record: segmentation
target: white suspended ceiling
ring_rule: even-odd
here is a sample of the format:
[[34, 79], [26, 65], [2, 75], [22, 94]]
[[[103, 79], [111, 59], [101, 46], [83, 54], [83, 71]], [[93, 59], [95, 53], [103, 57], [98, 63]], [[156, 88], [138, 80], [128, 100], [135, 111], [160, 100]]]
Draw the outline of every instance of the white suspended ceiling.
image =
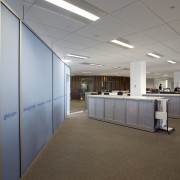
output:
[[[67, 64], [71, 67], [71, 73], [74, 75], [85, 75], [83, 72], [90, 72], [86, 75], [107, 75], [128, 76], [131, 74], [129, 73], [130, 62], [139, 61], [146, 61], [148, 71], [147, 77], [171, 77], [175, 71], [180, 71], [180, 0], [83, 0], [67, 0], [68, 2], [72, 2], [76, 5], [85, 8], [95, 14], [100, 16], [100, 20], [93, 22], [68, 12], [62, 9], [49, 4], [43, 0], [5, 0], [17, 13], [32, 30], [37, 33], [42, 40], [51, 48], [52, 48], [61, 59], [72, 60], [72, 62]], [[125, 49], [111, 44], [110, 41], [119, 38], [126, 40], [136, 48], [133, 49]], [[155, 52], [164, 56], [160, 59], [154, 59], [145, 55], [149, 52]], [[68, 54], [76, 54], [90, 57], [84, 60], [65, 56]], [[82, 63], [92, 63], [104, 65], [101, 67], [86, 65]], [[177, 62], [174, 66], [166, 62], [168, 60], [173, 60]], [[123, 68], [124, 69], [114, 69], [115, 66]], [[23, 5], [24, 7], [24, 14], [23, 11]]]

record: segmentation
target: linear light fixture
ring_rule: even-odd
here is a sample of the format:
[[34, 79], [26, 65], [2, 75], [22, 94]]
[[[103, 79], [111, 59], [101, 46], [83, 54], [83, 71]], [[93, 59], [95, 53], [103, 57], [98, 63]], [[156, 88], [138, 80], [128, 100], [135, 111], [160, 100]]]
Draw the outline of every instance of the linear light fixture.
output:
[[72, 57], [83, 59], [87, 59], [88, 57], [74, 54], [68, 54], [65, 56]]
[[79, 15], [84, 17], [90, 20], [95, 21], [101, 18], [93, 14], [78, 7], [63, 0], [44, 0], [46, 1], [62, 8], [72, 12]]
[[113, 67], [113, 69], [124, 69], [121, 67]]
[[98, 64], [90, 63], [92, 64], [88, 64], [92, 66], [102, 67], [104, 65]]
[[93, 72], [82, 72], [82, 74], [91, 74]]
[[135, 48], [135, 47], [131, 45], [118, 40], [114, 40], [116, 39], [110, 41], [112, 42], [119, 45], [129, 48]]
[[167, 62], [172, 64], [176, 64], [176, 62], [171, 60], [168, 60]]
[[162, 58], [158, 55], [153, 53], [148, 53], [148, 55], [153, 57], [156, 58]]

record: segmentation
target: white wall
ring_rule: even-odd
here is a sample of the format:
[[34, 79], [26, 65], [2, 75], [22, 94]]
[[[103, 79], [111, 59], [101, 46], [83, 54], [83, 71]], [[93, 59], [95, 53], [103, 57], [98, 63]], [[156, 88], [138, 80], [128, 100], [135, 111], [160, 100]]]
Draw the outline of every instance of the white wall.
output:
[[131, 96], [141, 96], [141, 95], [146, 93], [146, 63], [141, 61], [137, 62], [132, 62], [130, 65], [130, 92]]
[[148, 78], [146, 80], [146, 87], [149, 88], [154, 88], [154, 79]]
[[180, 87], [180, 72], [174, 72], [174, 89], [176, 87]]

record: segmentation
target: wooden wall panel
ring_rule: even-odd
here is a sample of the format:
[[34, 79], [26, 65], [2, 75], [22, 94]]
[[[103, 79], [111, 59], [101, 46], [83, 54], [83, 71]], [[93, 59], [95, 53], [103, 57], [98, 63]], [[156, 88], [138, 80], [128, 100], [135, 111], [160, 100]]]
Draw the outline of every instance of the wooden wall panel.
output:
[[[85, 89], [82, 86], [82, 82], [88, 83], [92, 83], [93, 89], [94, 92], [99, 91], [101, 91], [106, 90], [105, 84], [106, 85], [111, 85], [111, 89], [109, 90], [129, 90], [130, 88], [130, 77], [126, 77], [108, 76], [71, 76], [71, 99], [80, 99], [81, 97], [84, 98], [84, 93], [89, 90], [87, 89], [89, 88]], [[88, 85], [87, 86], [88, 88]]]

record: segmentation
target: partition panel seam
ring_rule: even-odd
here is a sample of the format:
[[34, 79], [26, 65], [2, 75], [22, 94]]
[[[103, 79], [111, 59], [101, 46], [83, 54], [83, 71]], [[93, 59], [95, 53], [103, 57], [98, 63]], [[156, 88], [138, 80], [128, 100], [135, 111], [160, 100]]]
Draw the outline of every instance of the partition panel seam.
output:
[[52, 133], [54, 134], [55, 133], [54, 122], [53, 110], [54, 108], [54, 95], [53, 91], [54, 87], [53, 89], [54, 83], [53, 79], [54, 77], [53, 73], [54, 69], [53, 66], [54, 62], [53, 53], [52, 51]]
[[22, 22], [20, 19], [19, 24], [20, 22], [19, 27], [19, 65], [18, 69], [19, 67], [18, 73], [19, 71], [19, 144], [20, 142], [19, 147], [20, 147], [19, 149], [20, 153], [19, 151], [20, 155], [20, 178], [22, 175], [22, 86], [21, 88], [22, 83], [21, 79], [23, 78], [21, 78], [22, 72], [21, 74], [22, 66]]
[[[2, 133], [1, 135], [2, 131], [2, 127], [1, 118], [0, 119], [0, 179], [2, 179]], [[0, 1], [0, 68], [3, 67], [1, 65], [1, 58], [2, 60], [1, 55], [1, 0]], [[1, 98], [1, 87], [0, 89], [0, 100]], [[1, 103], [0, 105], [0, 114], [1, 112]], [[0, 87], [1, 85], [1, 77], [0, 79]], [[1, 68], [0, 70], [0, 74], [1, 72]]]

